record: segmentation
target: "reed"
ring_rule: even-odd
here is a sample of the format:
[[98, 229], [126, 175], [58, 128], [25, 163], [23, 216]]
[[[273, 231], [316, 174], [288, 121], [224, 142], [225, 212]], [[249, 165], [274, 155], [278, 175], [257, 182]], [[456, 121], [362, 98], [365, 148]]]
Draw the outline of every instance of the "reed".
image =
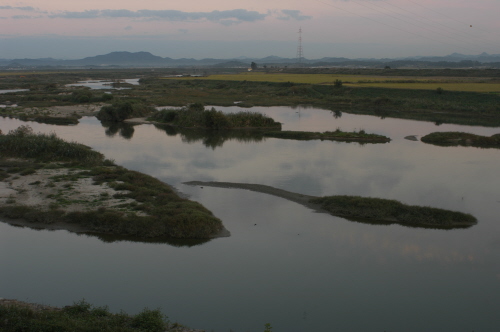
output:
[[0, 151], [3, 155], [22, 158], [32, 158], [38, 161], [47, 161], [57, 160], [69, 162], [77, 162], [86, 165], [97, 165], [104, 163], [104, 157], [101, 153], [94, 151], [89, 147], [79, 143], [73, 142], [67, 142], [60, 138], [54, 133], [48, 134], [38, 133], [34, 133], [31, 127], [27, 126], [21, 126], [16, 129], [11, 131], [5, 135], [0, 135]]
[[96, 307], [82, 300], [71, 305], [60, 308], [36, 305], [17, 301], [10, 301], [4, 304], [0, 303], [0, 329], [5, 332], [28, 331], [46, 332], [59, 331], [88, 331], [129, 332], [142, 331], [161, 332], [176, 331], [181, 326], [176, 323], [170, 323], [167, 317], [162, 314], [159, 309], [153, 310], [146, 308], [136, 315], [129, 315], [122, 311], [116, 314], [109, 312], [108, 306], [100, 307]]

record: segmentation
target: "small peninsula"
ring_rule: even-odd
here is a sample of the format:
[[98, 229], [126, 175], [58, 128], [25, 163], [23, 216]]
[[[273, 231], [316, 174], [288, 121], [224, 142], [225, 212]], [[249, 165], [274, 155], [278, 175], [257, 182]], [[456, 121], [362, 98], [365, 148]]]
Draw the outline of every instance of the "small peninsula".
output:
[[422, 137], [421, 141], [425, 143], [437, 145], [442, 146], [468, 146], [484, 148], [500, 148], [500, 133], [490, 136], [490, 137], [461, 132], [435, 132]]
[[105, 159], [103, 155], [82, 144], [64, 141], [53, 134], [35, 134], [29, 126], [22, 126], [6, 134], [0, 134], [0, 215], [11, 220], [12, 223], [36, 228], [65, 229], [76, 232], [84, 232], [125, 236], [147, 239], [165, 238], [188, 239], [205, 239], [222, 236], [228, 236], [229, 232], [223, 226], [221, 220], [200, 204], [181, 197], [168, 185], [150, 176], [115, 165], [112, 161]]
[[305, 140], [327, 140], [348, 142], [371, 143], [386, 143], [391, 141], [391, 139], [385, 136], [376, 134], [368, 134], [363, 130], [351, 132], [345, 132], [338, 129], [335, 131], [316, 132], [294, 131], [281, 131], [265, 132], [263, 136], [282, 139]]
[[265, 185], [244, 183], [191, 181], [184, 183], [188, 185], [240, 189], [244, 189], [276, 196], [298, 203], [318, 212], [327, 213], [353, 221], [371, 224], [398, 224], [403, 226], [444, 229], [461, 228], [466, 228], [477, 224], [477, 219], [469, 214], [430, 207], [412, 206], [404, 204], [395, 200], [355, 196], [346, 196], [342, 195], [319, 197], [295, 193]]

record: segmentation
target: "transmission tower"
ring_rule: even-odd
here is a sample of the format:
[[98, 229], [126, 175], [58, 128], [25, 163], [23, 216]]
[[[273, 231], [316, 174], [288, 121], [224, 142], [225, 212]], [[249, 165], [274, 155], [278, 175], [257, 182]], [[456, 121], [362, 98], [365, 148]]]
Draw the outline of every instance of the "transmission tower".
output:
[[297, 50], [297, 61], [298, 65], [302, 65], [303, 59], [304, 59], [303, 55], [302, 40], [302, 30], [300, 27], [298, 32], [299, 34]]

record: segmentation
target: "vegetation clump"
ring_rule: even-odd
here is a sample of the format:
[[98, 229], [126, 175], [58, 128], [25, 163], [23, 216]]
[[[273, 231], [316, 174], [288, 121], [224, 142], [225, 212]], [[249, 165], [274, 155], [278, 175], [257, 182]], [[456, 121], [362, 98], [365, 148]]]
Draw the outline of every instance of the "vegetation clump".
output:
[[310, 200], [311, 203], [318, 204], [324, 209], [333, 215], [355, 220], [369, 220], [378, 222], [393, 223], [398, 223], [404, 225], [411, 225], [426, 226], [438, 228], [465, 227], [471, 226], [477, 223], [476, 218], [469, 214], [430, 207], [412, 206], [404, 204], [395, 200], [354, 196], [329, 196], [314, 198]]
[[5, 135], [0, 135], [0, 151], [2, 155], [7, 157], [28, 158], [32, 158], [41, 162], [47, 162], [55, 160], [70, 162], [77, 162], [86, 165], [93, 165], [102, 164], [105, 160], [102, 154], [93, 150], [89, 147], [79, 143], [73, 142], [68, 142], [56, 136], [55, 133], [48, 134], [34, 133], [31, 127], [27, 126], [21, 126], [16, 129], [10, 131]]
[[318, 140], [316, 139], [324, 140], [347, 141], [352, 141], [368, 143], [381, 143], [390, 142], [390, 138], [382, 135], [374, 134], [369, 134], [362, 130], [355, 132], [344, 132], [339, 129], [335, 131], [315, 132], [291, 131], [281, 131], [265, 132], [263, 136], [284, 139], [307, 140]]
[[461, 132], [435, 132], [422, 137], [421, 141], [426, 143], [443, 146], [470, 146], [488, 148], [500, 148], [500, 134], [496, 134], [489, 137], [467, 133]]
[[149, 120], [169, 124], [175, 126], [187, 128], [200, 128], [217, 130], [222, 129], [263, 128], [270, 128], [281, 129], [281, 123], [275, 121], [271, 118], [257, 112], [242, 112], [226, 114], [213, 108], [206, 110], [203, 107], [200, 109], [197, 103], [195, 107], [191, 106], [180, 110], [170, 109], [159, 111], [149, 118]]
[[11, 300], [0, 302], [0, 329], [5, 332], [30, 331], [44, 332], [61, 331], [75, 331], [88, 332], [93, 331], [126, 332], [143, 331], [160, 332], [179, 331], [180, 325], [176, 323], [171, 323], [166, 316], [161, 313], [159, 309], [153, 310], [147, 308], [135, 315], [129, 315], [124, 312], [116, 313], [111, 313], [107, 307], [96, 307], [83, 300], [62, 308], [52, 307], [32, 304]]

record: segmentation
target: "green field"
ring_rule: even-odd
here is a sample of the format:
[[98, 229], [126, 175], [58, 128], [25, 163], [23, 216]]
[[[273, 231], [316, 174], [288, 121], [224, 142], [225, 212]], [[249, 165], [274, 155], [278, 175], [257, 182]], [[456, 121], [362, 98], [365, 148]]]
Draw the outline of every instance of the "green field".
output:
[[[452, 78], [448, 77], [411, 77], [379, 76], [356, 75], [334, 74], [301, 74], [279, 73], [249, 72], [244, 72], [236, 74], [212, 75], [202, 78], [198, 77], [195, 79], [209, 80], [232, 81], [276, 82], [288, 82], [310, 84], [320, 84], [333, 85], [336, 80], [342, 81], [346, 86], [357, 87], [377, 87], [395, 89], [414, 89], [435, 90], [439, 88], [450, 91], [484, 92], [483, 93], [493, 92], [497, 93], [500, 92], [500, 80], [493, 78], [484, 78], [456, 77]], [[186, 79], [194, 79], [192, 78], [183, 78]]]

